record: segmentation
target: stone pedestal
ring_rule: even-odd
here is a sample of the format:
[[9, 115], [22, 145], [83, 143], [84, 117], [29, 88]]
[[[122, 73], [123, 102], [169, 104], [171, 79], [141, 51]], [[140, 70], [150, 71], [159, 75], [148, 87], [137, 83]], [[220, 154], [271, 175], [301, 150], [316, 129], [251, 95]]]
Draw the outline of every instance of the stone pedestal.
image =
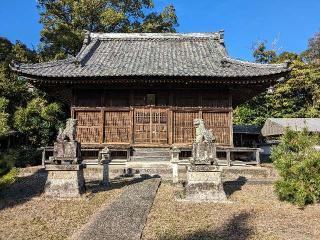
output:
[[52, 162], [56, 164], [66, 163], [75, 164], [79, 163], [81, 160], [81, 144], [76, 141], [69, 141], [63, 140], [65, 141], [55, 142], [54, 144], [54, 148]]
[[209, 165], [213, 163], [216, 163], [216, 148], [214, 144], [212, 143], [200, 142], [202, 143], [193, 143], [192, 156], [191, 164], [200, 165]]
[[223, 188], [223, 184], [221, 179], [221, 175], [222, 171], [218, 166], [210, 165], [192, 165], [188, 167], [187, 178], [187, 183], [185, 191], [185, 199], [191, 201], [212, 201], [216, 202], [223, 201], [227, 201], [227, 198]]
[[73, 198], [80, 197], [85, 191], [85, 183], [83, 171], [83, 164], [69, 164], [67, 165], [46, 165], [44, 169], [48, 171], [48, 177], [45, 186], [45, 190], [44, 195], [48, 197], [63, 198]]

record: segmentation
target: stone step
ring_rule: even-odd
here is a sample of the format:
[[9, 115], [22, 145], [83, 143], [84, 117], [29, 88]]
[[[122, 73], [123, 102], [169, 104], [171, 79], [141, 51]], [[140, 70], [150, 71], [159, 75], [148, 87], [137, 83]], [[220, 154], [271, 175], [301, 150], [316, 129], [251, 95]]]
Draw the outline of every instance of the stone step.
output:
[[147, 151], [143, 151], [135, 152], [135, 151], [131, 154], [134, 156], [143, 156], [141, 157], [146, 156], [165, 156], [170, 157], [171, 155], [172, 154], [168, 151], [153, 151], [151, 152]]
[[166, 147], [167, 148], [160, 147], [155, 148], [157, 147], [148, 148], [144, 147], [145, 148], [139, 147], [133, 149], [135, 150], [133, 151], [138, 152], [150, 152], [161, 151], [165, 151], [170, 152], [170, 148]]
[[154, 162], [155, 161], [170, 161], [170, 156], [131, 156], [130, 161], [150, 161]]

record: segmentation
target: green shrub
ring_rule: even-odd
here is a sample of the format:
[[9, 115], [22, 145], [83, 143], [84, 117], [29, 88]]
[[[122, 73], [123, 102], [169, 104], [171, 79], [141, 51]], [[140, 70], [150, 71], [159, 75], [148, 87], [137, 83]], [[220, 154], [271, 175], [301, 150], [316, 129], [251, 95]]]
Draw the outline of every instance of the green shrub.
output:
[[13, 183], [15, 180], [18, 174], [18, 172], [17, 168], [14, 168], [12, 169], [6, 174], [1, 177], [0, 178], [0, 189], [1, 189]]
[[6, 174], [12, 169], [15, 167], [24, 167], [38, 165], [41, 163], [41, 153], [35, 149], [31, 147], [25, 146], [19, 146], [19, 147], [12, 149], [7, 150], [6, 152], [0, 155], [0, 177], [5, 175]]
[[14, 128], [23, 134], [26, 138], [28, 144], [34, 146], [34, 147], [45, 146], [52, 142], [57, 133], [58, 129], [62, 124], [63, 113], [59, 104], [55, 103], [49, 103], [45, 100], [39, 97], [33, 99], [28, 103], [26, 107], [19, 107], [14, 114]]
[[279, 199], [291, 202], [301, 207], [305, 206], [306, 204], [315, 203], [320, 201], [320, 152], [315, 151], [314, 146], [319, 144], [319, 136], [310, 134], [306, 129], [301, 132], [295, 132], [287, 129], [284, 134], [280, 139], [280, 143], [276, 146], [272, 148], [271, 160], [272, 160], [275, 167], [279, 172], [280, 178], [275, 184], [275, 189]]
[[6, 113], [6, 109], [8, 104], [8, 100], [2, 97], [0, 97], [0, 137], [8, 134], [9, 130], [8, 120], [9, 114]]

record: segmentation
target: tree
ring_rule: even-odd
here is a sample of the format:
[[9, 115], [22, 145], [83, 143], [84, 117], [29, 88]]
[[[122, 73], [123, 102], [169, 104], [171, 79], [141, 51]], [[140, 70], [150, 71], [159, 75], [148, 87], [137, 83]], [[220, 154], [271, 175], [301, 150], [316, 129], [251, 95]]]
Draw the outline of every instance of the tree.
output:
[[177, 26], [177, 18], [175, 13], [175, 9], [172, 5], [168, 6], [160, 13], [154, 12], [154, 5], [152, 0], [56, 0], [38, 0], [38, 7], [40, 10], [40, 21], [43, 25], [43, 30], [41, 31], [42, 53], [42, 59], [47, 59], [54, 58], [59, 59], [64, 58], [67, 54], [76, 55], [81, 47], [84, 36], [83, 30], [98, 32], [175, 32], [175, 26]]
[[9, 131], [8, 118], [9, 114], [5, 112], [8, 104], [8, 100], [0, 97], [0, 137], [7, 135]]
[[256, 62], [259, 63], [264, 63], [262, 64], [270, 63], [276, 55], [276, 54], [275, 50], [266, 50], [266, 41], [264, 41], [257, 43], [257, 44], [254, 48], [253, 56], [254, 56]]
[[51, 103], [46, 100], [46, 95], [39, 91], [30, 91], [29, 86], [26, 80], [17, 76], [16, 74], [10, 71], [9, 64], [12, 60], [29, 63], [37, 61], [38, 57], [37, 53], [29, 49], [22, 43], [18, 41], [14, 44], [4, 38], [0, 38], [0, 123], [0, 136], [6, 134], [9, 129], [16, 130], [26, 136], [28, 143], [35, 147], [49, 144], [53, 137], [64, 116], [63, 116], [60, 105], [57, 103]]
[[283, 136], [282, 136], [278, 145], [272, 148], [271, 158], [275, 167], [279, 171], [280, 179], [276, 182], [275, 187], [276, 192], [281, 200], [285, 200], [294, 203], [301, 207], [310, 203], [315, 203], [320, 201], [320, 179], [319, 175], [320, 169], [320, 152], [314, 150], [314, 146], [319, 144], [319, 136], [310, 134], [306, 128], [301, 132], [295, 132], [290, 130], [286, 130]]
[[10, 71], [9, 65], [13, 60], [26, 63], [29, 63], [37, 61], [37, 56], [36, 52], [29, 49], [23, 44], [19, 41], [16, 42], [16, 44], [12, 44], [11, 42], [4, 38], [0, 38], [0, 97], [5, 97], [9, 102], [8, 106], [8, 110], [11, 114], [15, 110], [15, 106], [23, 104], [27, 101], [31, 94], [28, 93], [28, 89], [27, 82], [17, 76], [17, 75]]
[[320, 32], [317, 32], [310, 40], [309, 38], [308, 47], [308, 48], [302, 55], [307, 62], [315, 64], [320, 64]]
[[62, 120], [63, 114], [60, 105], [56, 103], [52, 103], [48, 104], [46, 100], [38, 97], [33, 99], [28, 103], [26, 107], [19, 107], [14, 116], [14, 127], [19, 131], [25, 135], [30, 145], [37, 147], [40, 146], [45, 146], [49, 144], [49, 142], [53, 140], [58, 130], [58, 127], [62, 125]]
[[273, 50], [267, 51], [264, 46], [259, 45], [254, 54], [257, 62], [270, 63], [280, 63], [290, 61], [292, 70], [290, 76], [285, 82], [279, 83], [274, 86], [274, 92], [269, 95], [267, 91], [253, 98], [235, 109], [234, 114], [234, 119], [236, 124], [252, 124], [263, 125], [266, 119], [272, 117], [276, 117], [280, 118], [285, 117], [320, 117], [320, 94], [319, 90], [320, 74], [320, 65], [306, 63], [303, 59], [303, 55], [298, 55], [294, 53], [284, 52], [280, 55], [272, 54]]

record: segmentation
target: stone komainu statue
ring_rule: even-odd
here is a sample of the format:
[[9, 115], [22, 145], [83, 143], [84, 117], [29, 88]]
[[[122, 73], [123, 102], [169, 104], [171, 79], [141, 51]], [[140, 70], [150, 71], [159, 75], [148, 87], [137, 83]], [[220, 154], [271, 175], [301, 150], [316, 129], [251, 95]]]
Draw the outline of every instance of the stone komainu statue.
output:
[[68, 119], [67, 120], [66, 125], [64, 129], [60, 128], [59, 127], [59, 132], [57, 137], [57, 141], [61, 141], [59, 142], [66, 140], [71, 141], [75, 141], [76, 133], [77, 120], [75, 119], [70, 118]]
[[196, 143], [200, 143], [204, 142], [207, 143], [211, 143], [215, 142], [215, 138], [212, 132], [212, 129], [206, 129], [204, 123], [203, 119], [194, 119], [194, 121], [193, 122], [196, 129], [196, 137], [195, 141]]

